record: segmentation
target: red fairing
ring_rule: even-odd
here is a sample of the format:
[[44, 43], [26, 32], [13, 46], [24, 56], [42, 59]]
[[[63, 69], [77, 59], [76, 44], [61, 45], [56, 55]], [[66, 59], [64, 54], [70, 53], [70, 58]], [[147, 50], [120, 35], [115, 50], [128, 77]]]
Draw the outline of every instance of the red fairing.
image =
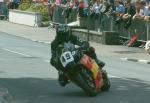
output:
[[87, 68], [90, 70], [92, 69], [92, 61], [90, 57], [86, 55], [84, 55], [81, 60], [80, 63], [81, 64], [82, 64]]
[[96, 88], [99, 89], [103, 86], [103, 82], [102, 73], [100, 72], [98, 72], [98, 74], [95, 80]]
[[[80, 63], [81, 64], [85, 66], [85, 67], [91, 71], [92, 71], [93, 65], [92, 60], [89, 56], [85, 55], [84, 55], [81, 60]], [[99, 90], [103, 85], [103, 80], [101, 71], [100, 71], [98, 72], [97, 73], [97, 74], [95, 78], [94, 78], [97, 90], [98, 89]]]

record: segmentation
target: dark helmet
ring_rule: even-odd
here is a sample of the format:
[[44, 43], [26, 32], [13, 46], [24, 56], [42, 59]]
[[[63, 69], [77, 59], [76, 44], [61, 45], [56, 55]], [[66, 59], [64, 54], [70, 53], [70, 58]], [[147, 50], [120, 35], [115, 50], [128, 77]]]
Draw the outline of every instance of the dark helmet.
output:
[[69, 26], [62, 24], [60, 25], [58, 25], [56, 29], [56, 34], [57, 38], [64, 39], [69, 38], [70, 35], [69, 32], [70, 31]]

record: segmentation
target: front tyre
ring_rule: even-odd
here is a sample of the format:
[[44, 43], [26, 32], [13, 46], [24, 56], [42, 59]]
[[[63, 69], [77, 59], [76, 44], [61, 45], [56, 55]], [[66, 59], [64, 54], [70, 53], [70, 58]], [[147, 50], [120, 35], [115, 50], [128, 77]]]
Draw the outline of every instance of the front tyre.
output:
[[107, 72], [104, 70], [102, 70], [102, 75], [104, 83], [104, 84], [101, 89], [103, 91], [108, 91], [110, 88], [111, 84], [109, 79], [107, 75]]
[[[93, 88], [92, 86], [88, 85], [89, 84], [85, 81], [88, 81], [84, 79], [83, 75], [82, 75], [79, 73], [78, 72], [74, 78], [75, 82], [75, 83], [85, 91], [88, 95], [92, 97], [97, 95], [98, 92], [97, 91], [95, 87]], [[94, 85], [94, 84], [93, 83], [93, 85]]]

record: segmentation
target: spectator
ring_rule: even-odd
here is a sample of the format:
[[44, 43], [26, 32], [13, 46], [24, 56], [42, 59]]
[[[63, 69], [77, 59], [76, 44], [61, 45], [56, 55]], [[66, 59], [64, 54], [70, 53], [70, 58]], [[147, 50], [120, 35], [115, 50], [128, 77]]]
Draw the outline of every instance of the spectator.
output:
[[148, 10], [146, 4], [146, 2], [145, 1], [141, 1], [140, 4], [140, 13], [139, 11], [140, 16], [143, 16], [148, 15]]
[[103, 3], [102, 5], [103, 1], [104, 0], [96, 0], [91, 9], [92, 12], [91, 17], [92, 17], [95, 24], [94, 27], [95, 30], [99, 32], [100, 30], [100, 18], [101, 12], [100, 11], [102, 7]]
[[65, 23], [65, 20], [62, 14], [63, 10], [63, 3], [66, 1], [60, 0], [56, 0], [54, 1], [55, 3], [53, 17], [53, 22], [57, 22], [63, 24]]
[[48, 6], [49, 13], [50, 21], [53, 21], [53, 19], [55, 8], [54, 0], [48, 0], [49, 5]]
[[125, 8], [121, 1], [120, 0], [116, 0], [115, 3], [116, 8], [115, 9], [116, 14], [121, 15], [123, 15], [125, 12]]
[[105, 14], [110, 11], [111, 7], [110, 9], [111, 5], [110, 4], [107, 0], [103, 0], [103, 4], [101, 8], [101, 13], [105, 13]]
[[146, 5], [146, 2], [144, 1], [142, 1], [138, 4], [137, 4], [140, 9], [138, 13], [137, 12], [133, 18], [134, 19], [145, 20], [149, 20], [150, 12], [150, 5]]
[[138, 0], [135, 2], [135, 6], [136, 12], [138, 15], [140, 11], [140, 0]]
[[62, 0], [56, 0], [55, 3], [56, 6], [59, 7], [61, 6]]
[[142, 19], [140, 15], [140, 0], [137, 0], [135, 3], [135, 10], [136, 12], [134, 16], [133, 15], [133, 20], [141, 20]]
[[128, 14], [129, 14], [133, 17], [134, 16], [136, 12], [135, 6], [132, 2], [131, 4], [131, 0], [126, 0], [125, 5], [125, 13]]
[[131, 0], [127, 0], [125, 3], [125, 13], [122, 18], [125, 22], [125, 26], [123, 27], [127, 28], [131, 25], [131, 21], [133, 16], [134, 16], [136, 12], [135, 7], [131, 2]]
[[143, 19], [147, 21], [148, 19], [149, 21], [150, 11], [150, 5], [146, 5], [146, 2], [142, 1], [141, 0], [140, 7], [140, 14]]
[[20, 1], [21, 0], [13, 0], [13, 4], [15, 10], [16, 9], [19, 7]]
[[115, 10], [114, 0], [109, 0], [109, 1], [110, 6], [111, 4], [112, 10]]
[[122, 17], [123, 16], [125, 12], [125, 8], [121, 1], [119, 0], [115, 0], [115, 11], [113, 13], [114, 17], [115, 15], [116, 21], [115, 19], [116, 23], [119, 23], [121, 21]]
[[71, 9], [72, 8], [75, 7], [75, 1], [71, 0], [70, 0], [69, 4]]
[[88, 13], [88, 1], [86, 0], [80, 0], [79, 3], [78, 8], [78, 12], [80, 17], [87, 17]]
[[102, 7], [102, 0], [100, 1], [101, 0], [96, 0], [96, 1], [93, 6], [91, 10], [92, 12], [91, 17], [95, 17], [93, 18], [98, 19], [100, 12], [100, 11]]
[[148, 11], [148, 15], [145, 15], [144, 19], [145, 21], [149, 21], [150, 19], [150, 3], [147, 7]]
[[76, 1], [71, 0], [67, 0], [66, 4], [65, 2], [65, 7], [62, 13], [63, 16], [68, 19], [69, 18], [71, 18], [71, 14], [73, 11], [72, 10], [76, 8], [75, 5], [76, 7], [75, 2]]

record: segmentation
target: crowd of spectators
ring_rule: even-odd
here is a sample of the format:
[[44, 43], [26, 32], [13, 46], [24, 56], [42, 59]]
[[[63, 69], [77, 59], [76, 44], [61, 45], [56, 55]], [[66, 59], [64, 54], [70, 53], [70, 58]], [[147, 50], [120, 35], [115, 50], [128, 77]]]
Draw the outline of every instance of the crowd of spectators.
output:
[[54, 0], [53, 3], [54, 4], [52, 8], [54, 7], [56, 9], [60, 8], [61, 6], [65, 7], [65, 8], [62, 15], [66, 18], [69, 18], [70, 14], [72, 10], [76, 11], [78, 15], [76, 16], [81, 17], [87, 17], [89, 14], [89, 17], [96, 19], [101, 19], [101, 16], [104, 15], [113, 16], [115, 19], [116, 24], [120, 22], [120, 21], [124, 21], [125, 23], [124, 27], [127, 28], [132, 24], [132, 20], [140, 20], [149, 21], [150, 19], [150, 0]]

